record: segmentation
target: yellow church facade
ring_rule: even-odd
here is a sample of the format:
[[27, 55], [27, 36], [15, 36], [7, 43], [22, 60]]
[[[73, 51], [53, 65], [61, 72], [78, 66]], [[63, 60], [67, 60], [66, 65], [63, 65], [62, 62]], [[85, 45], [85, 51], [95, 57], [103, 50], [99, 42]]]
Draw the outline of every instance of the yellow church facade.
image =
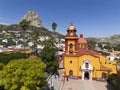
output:
[[65, 53], [63, 55], [63, 59], [64, 75], [66, 77], [77, 77], [82, 79], [83, 80], [87, 79], [91, 80], [96, 79], [106, 79], [108, 75], [113, 73], [117, 73], [117, 71], [116, 62], [112, 61], [110, 61], [104, 56], [103, 56], [97, 52], [93, 50], [89, 49], [87, 40], [83, 38], [83, 37], [82, 33], [79, 38], [76, 33], [77, 31], [73, 24], [71, 24], [67, 31], [67, 35], [65, 37]]

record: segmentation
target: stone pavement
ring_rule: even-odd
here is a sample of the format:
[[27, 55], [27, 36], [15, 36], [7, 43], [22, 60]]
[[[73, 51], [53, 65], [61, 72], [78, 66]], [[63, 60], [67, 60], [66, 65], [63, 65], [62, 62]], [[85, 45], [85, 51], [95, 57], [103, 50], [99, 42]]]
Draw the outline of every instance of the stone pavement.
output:
[[59, 70], [59, 78], [56, 74], [56, 79], [54, 75], [52, 75], [48, 81], [49, 87], [53, 86], [54, 88], [54, 90], [60, 90], [60, 89], [62, 85], [61, 86], [62, 82], [62, 70]]
[[61, 90], [116, 90], [111, 87], [112, 88], [109, 88], [107, 86], [107, 82], [96, 81], [94, 80], [90, 81], [92, 80], [88, 80], [74, 79], [69, 79], [69, 81], [65, 81], [63, 86]]
[[52, 75], [52, 76], [48, 81], [49, 87], [53, 86], [54, 88], [54, 90], [117, 90], [115, 89], [110, 85], [107, 85], [107, 82], [98, 81], [94, 80], [83, 80], [75, 78], [73, 79], [68, 79], [68, 82], [65, 78], [65, 80], [63, 80], [62, 75], [62, 70], [59, 70], [60, 77], [56, 77], [56, 79], [54, 75]]

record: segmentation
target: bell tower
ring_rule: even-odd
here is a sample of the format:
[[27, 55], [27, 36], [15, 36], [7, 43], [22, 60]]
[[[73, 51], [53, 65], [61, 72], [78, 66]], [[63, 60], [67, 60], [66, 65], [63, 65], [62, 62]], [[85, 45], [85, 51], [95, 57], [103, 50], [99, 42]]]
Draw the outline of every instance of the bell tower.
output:
[[67, 31], [67, 35], [65, 37], [65, 54], [76, 54], [77, 52], [77, 51], [78, 37], [76, 33], [77, 30], [76, 29], [73, 24], [72, 22], [71, 24]]

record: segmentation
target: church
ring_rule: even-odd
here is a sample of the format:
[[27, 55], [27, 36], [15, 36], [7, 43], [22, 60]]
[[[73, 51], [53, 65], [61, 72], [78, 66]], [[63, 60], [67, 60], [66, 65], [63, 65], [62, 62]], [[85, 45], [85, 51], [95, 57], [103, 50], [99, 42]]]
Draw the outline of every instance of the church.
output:
[[83, 80], [91, 80], [102, 79], [106, 79], [108, 75], [113, 73], [117, 73], [116, 67], [117, 68], [116, 62], [112, 61], [110, 61], [104, 56], [97, 52], [93, 50], [89, 49], [87, 40], [83, 37], [83, 34], [80, 34], [79, 38], [78, 35], [76, 33], [77, 31], [73, 24], [71, 23], [70, 27], [67, 30], [67, 35], [65, 37], [65, 53], [63, 55], [63, 60], [64, 74], [63, 72], [64, 77], [70, 78], [71, 77], [75, 77], [79, 78]]

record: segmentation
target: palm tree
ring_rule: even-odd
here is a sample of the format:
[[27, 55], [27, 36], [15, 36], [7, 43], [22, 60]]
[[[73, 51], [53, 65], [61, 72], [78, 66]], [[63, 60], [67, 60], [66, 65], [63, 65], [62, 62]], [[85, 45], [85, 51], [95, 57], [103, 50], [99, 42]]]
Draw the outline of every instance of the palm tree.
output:
[[52, 28], [54, 32], [54, 39], [55, 37], [55, 32], [57, 25], [54, 21], [52, 24]]
[[52, 24], [52, 28], [55, 32], [57, 25], [54, 21]]
[[24, 43], [23, 46], [25, 49], [25, 35], [24, 35], [26, 30], [27, 30], [28, 27], [30, 23], [30, 21], [28, 21], [25, 19], [23, 19], [19, 24], [19, 25], [23, 30], [23, 39]]

